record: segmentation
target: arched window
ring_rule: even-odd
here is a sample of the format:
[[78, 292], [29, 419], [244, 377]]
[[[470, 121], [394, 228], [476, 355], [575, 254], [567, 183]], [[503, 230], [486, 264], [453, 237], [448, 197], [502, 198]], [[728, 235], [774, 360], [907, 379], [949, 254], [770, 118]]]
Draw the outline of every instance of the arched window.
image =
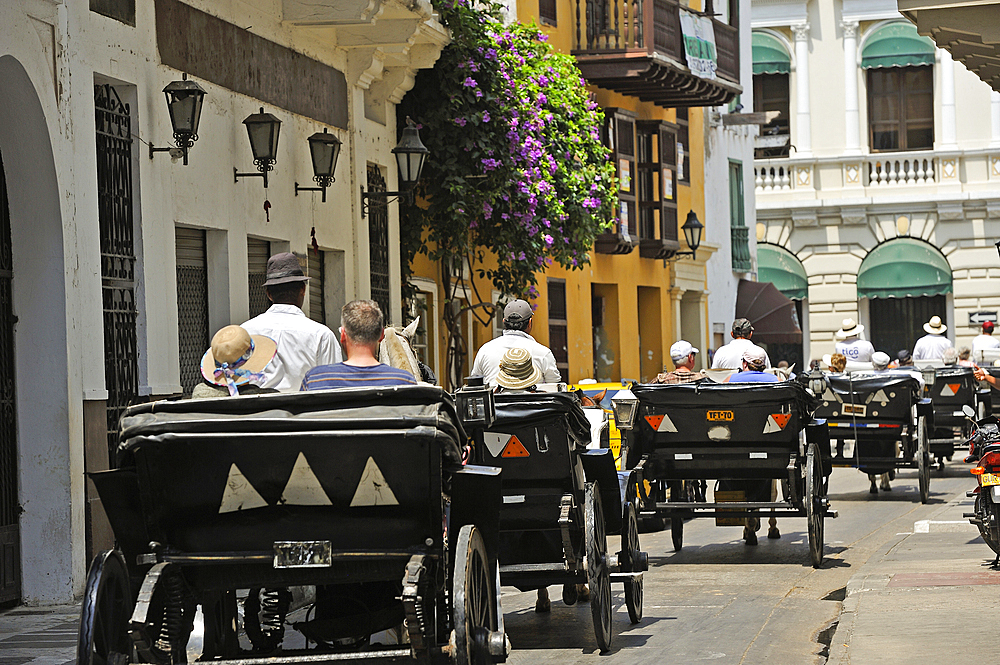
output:
[[757, 141], [756, 158], [787, 156], [789, 152], [789, 119], [790, 115], [789, 74], [791, 70], [791, 56], [785, 43], [777, 36], [769, 32], [753, 31], [752, 36], [754, 111], [778, 111], [778, 117], [762, 127], [761, 134]]

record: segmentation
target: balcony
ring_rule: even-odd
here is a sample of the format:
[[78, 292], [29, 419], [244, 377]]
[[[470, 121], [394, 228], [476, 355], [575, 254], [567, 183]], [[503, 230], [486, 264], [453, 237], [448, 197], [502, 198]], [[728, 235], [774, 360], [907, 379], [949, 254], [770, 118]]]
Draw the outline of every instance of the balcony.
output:
[[576, 12], [575, 48], [573, 54], [588, 83], [665, 107], [713, 106], [727, 103], [742, 91], [739, 82], [739, 35], [737, 29], [713, 18], [709, 20], [713, 30], [717, 56], [717, 68], [713, 78], [698, 77], [687, 65], [681, 23], [682, 12], [697, 20], [702, 20], [697, 13], [680, 6], [677, 0], [574, 0]]

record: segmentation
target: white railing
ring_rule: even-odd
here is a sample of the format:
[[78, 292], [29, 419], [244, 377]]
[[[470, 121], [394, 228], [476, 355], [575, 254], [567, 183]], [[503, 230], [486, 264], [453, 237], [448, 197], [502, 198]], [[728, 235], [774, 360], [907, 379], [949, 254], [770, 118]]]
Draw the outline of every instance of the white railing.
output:
[[933, 155], [924, 154], [920, 155], [895, 153], [872, 155], [866, 158], [868, 180], [867, 185], [873, 187], [883, 187], [909, 185], [922, 185], [933, 184], [937, 182], [935, 165]]
[[790, 168], [786, 165], [767, 165], [759, 167], [755, 167], [755, 189], [759, 192], [767, 192], [784, 190], [788, 190], [792, 188], [792, 180], [790, 174]]

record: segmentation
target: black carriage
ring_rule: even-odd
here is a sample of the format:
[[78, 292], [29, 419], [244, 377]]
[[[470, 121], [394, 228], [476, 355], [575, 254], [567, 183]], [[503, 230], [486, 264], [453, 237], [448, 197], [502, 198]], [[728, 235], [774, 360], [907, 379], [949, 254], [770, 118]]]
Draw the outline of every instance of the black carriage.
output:
[[832, 457], [833, 466], [852, 467], [869, 474], [882, 474], [904, 468], [917, 469], [920, 501], [926, 504], [929, 494], [931, 456], [929, 440], [933, 414], [930, 400], [922, 397], [919, 381], [911, 375], [902, 373], [852, 374], [825, 375], [816, 372], [802, 375], [802, 380], [810, 383], [821, 401], [814, 414], [815, 418], [827, 420], [831, 439], [837, 442], [837, 451], [847, 450], [843, 444], [847, 439], [854, 442], [852, 454], [846, 457], [842, 452]]
[[[500, 574], [502, 583], [526, 591], [557, 584], [569, 585], [588, 583], [596, 640], [601, 651], [609, 650], [612, 638], [611, 583], [624, 583], [627, 611], [633, 624], [642, 620], [643, 571], [647, 570], [647, 555], [639, 549], [635, 491], [630, 501], [622, 498], [629, 474], [625, 472], [620, 480], [611, 449], [586, 449], [591, 437], [590, 425], [576, 395], [569, 393], [502, 393], [495, 396], [496, 417], [490, 429], [477, 434], [477, 462], [502, 468], [503, 504], [500, 516]], [[616, 554], [607, 553], [607, 536], [620, 534], [621, 550]], [[563, 600], [576, 602], [572, 592]]]
[[933, 429], [929, 435], [929, 446], [932, 457], [936, 459], [939, 469], [943, 470], [945, 460], [950, 461], [955, 452], [956, 444], [962, 445], [971, 436], [973, 423], [965, 415], [961, 407], [968, 405], [975, 411], [978, 419], [991, 412], [989, 388], [981, 389], [975, 379], [973, 368], [961, 366], [949, 367], [929, 368], [922, 369], [925, 380], [925, 396], [931, 400], [933, 407]]
[[[186, 648], [197, 608], [204, 618], [202, 660], [239, 663], [264, 661], [240, 646], [237, 631], [237, 590], [255, 588], [277, 592], [296, 586], [316, 585], [316, 603], [304, 621], [294, 625], [315, 647], [265, 654], [269, 663], [383, 659], [467, 663], [505, 660], [507, 650], [499, 602], [497, 562], [500, 469], [461, 465], [460, 450], [467, 442], [450, 396], [437, 387], [376, 388], [151, 403], [130, 408], [122, 419], [116, 469], [91, 475], [114, 529], [118, 549], [99, 555], [90, 569], [80, 627], [79, 664], [141, 662], [161, 664], [187, 662]], [[401, 632], [396, 644], [368, 646], [369, 636], [391, 628]]]
[[[619, 428], [625, 429], [626, 466], [641, 473], [639, 488], [652, 487], [648, 492], [640, 493], [640, 517], [669, 518], [675, 550], [683, 547], [683, 520], [700, 517], [735, 520], [747, 518], [807, 517], [810, 558], [814, 568], [822, 564], [824, 517], [836, 517], [827, 500], [827, 479], [831, 471], [829, 433], [826, 423], [812, 418], [817, 399], [802, 386], [794, 382], [739, 384], [701, 382], [675, 385], [637, 385], [632, 388], [636, 407], [615, 410]], [[696, 479], [727, 479], [745, 485], [743, 500], [691, 503], [679, 489], [682, 481]], [[784, 501], [763, 500], [756, 488], [768, 481], [784, 481]]]

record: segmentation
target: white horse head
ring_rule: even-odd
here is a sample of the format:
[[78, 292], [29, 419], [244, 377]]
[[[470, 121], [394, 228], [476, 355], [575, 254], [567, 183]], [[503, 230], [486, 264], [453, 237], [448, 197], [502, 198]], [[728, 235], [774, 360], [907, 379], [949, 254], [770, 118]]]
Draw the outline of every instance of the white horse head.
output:
[[386, 327], [384, 338], [380, 344], [379, 355], [380, 362], [408, 371], [419, 381], [421, 377], [420, 367], [415, 353], [412, 348], [411, 343], [419, 324], [419, 316], [405, 328]]

